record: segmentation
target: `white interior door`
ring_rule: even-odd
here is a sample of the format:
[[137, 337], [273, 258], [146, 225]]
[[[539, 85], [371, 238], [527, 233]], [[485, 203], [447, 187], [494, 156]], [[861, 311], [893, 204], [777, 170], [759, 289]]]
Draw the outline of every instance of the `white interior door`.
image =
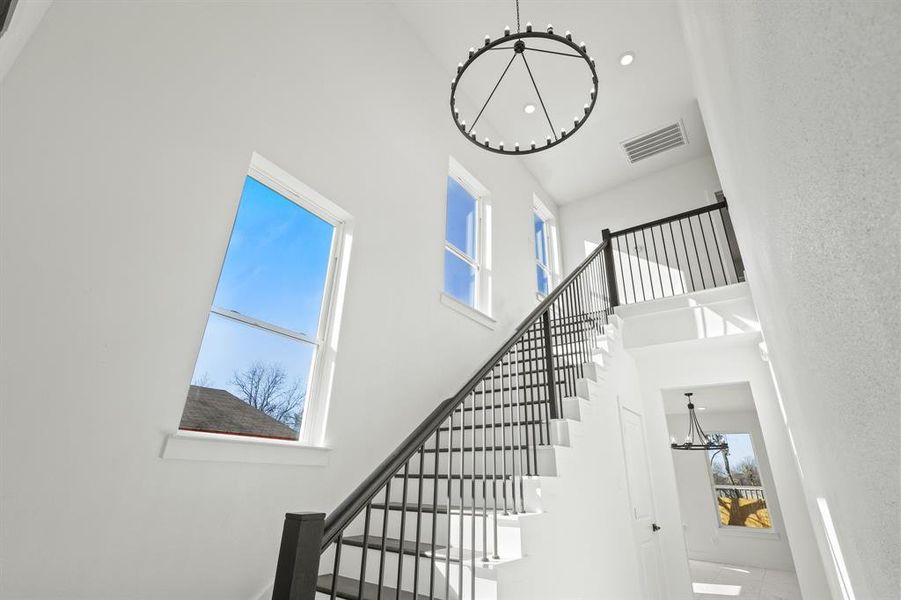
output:
[[662, 571], [657, 540], [659, 528], [655, 522], [655, 515], [651, 480], [646, 452], [643, 420], [642, 415], [621, 406], [621, 418], [623, 433], [623, 441], [631, 507], [632, 524], [638, 550], [644, 595], [642, 600], [663, 600]]

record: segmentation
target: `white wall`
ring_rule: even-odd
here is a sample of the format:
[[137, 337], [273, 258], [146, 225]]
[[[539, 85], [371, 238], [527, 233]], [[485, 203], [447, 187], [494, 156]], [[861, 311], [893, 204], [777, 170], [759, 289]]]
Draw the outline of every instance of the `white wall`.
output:
[[[386, 3], [84, 3], [56, 2], [2, 84], [0, 257], [2, 261], [0, 469], [3, 473], [0, 530], [1, 595], [5, 597], [254, 599], [273, 576], [283, 513], [300, 510], [330, 511], [440, 401], [452, 394], [536, 303], [531, 205], [533, 191], [551, 201], [519, 163], [478, 150], [455, 131], [447, 113], [450, 74], [442, 72]], [[334, 448], [329, 468], [161, 460], [164, 436], [176, 430], [251, 152], [257, 151], [355, 216], [355, 233], [326, 444]], [[495, 332], [441, 305], [446, 176], [450, 153], [493, 191]]]
[[686, 162], [602, 192], [588, 198], [560, 206], [560, 220], [562, 236], [562, 250], [566, 272], [570, 271], [584, 259], [588, 250], [601, 242], [601, 231], [606, 228], [614, 231], [703, 206], [715, 202], [715, 193], [721, 189], [715, 166], [711, 157], [707, 156]]
[[[728, 201], [784, 405], [786, 420], [800, 457], [805, 497], [813, 511], [821, 497], [827, 504], [857, 600], [897, 598], [901, 557], [899, 470], [873, 457], [899, 457], [899, 374], [901, 250], [899, 184], [901, 121], [901, 39], [898, 35], [901, 7], [897, 2], [825, 2], [736, 3], [683, 1], [683, 25], [694, 69], [696, 87], [714, 157]], [[818, 536], [824, 539], [823, 524], [817, 520]]]
[[[718, 411], [708, 408], [698, 415], [706, 432], [750, 433], [765, 494], [767, 507], [773, 527], [766, 530], [719, 527], [719, 508], [712, 492], [707, 452], [671, 452], [673, 461], [687, 549], [689, 558], [738, 565], [787, 570], [794, 569], [789, 545], [785, 533], [784, 522], [764, 440], [756, 414], [752, 411]], [[669, 434], [681, 440], [687, 428], [687, 414], [668, 414], [667, 419]], [[716, 387], [707, 391], [715, 398]], [[750, 397], [750, 387], [745, 391]]]

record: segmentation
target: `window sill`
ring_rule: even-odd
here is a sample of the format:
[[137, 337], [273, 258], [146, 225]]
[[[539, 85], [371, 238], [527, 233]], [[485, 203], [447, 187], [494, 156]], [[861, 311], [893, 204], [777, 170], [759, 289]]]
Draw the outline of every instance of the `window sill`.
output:
[[485, 313], [466, 304], [458, 300], [445, 292], [441, 292], [440, 297], [441, 303], [451, 309], [467, 317], [485, 327], [494, 331], [497, 327], [497, 321]]
[[179, 431], [178, 433], [169, 435], [166, 439], [161, 458], [168, 460], [183, 460], [303, 466], [328, 466], [331, 448], [305, 445], [296, 442], [276, 440], [269, 440], [226, 435]]
[[730, 537], [755, 538], [757, 539], [777, 541], [781, 539], [779, 532], [772, 530], [765, 530], [757, 528], [751, 528], [736, 526], [728, 526], [718, 528], [718, 535]]

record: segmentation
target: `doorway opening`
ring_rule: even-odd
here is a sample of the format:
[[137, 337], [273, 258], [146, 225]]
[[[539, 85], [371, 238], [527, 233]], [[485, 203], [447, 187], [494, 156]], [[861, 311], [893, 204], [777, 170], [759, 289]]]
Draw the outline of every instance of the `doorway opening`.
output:
[[692, 392], [697, 417], [712, 442], [729, 444], [726, 450], [672, 451], [680, 510], [695, 599], [716, 598], [754, 599], [774, 597], [786, 600], [801, 600], [801, 594], [785, 530], [777, 492], [750, 385], [746, 382], [662, 390], [669, 434], [677, 443], [685, 437], [688, 429], [688, 409], [683, 393]]

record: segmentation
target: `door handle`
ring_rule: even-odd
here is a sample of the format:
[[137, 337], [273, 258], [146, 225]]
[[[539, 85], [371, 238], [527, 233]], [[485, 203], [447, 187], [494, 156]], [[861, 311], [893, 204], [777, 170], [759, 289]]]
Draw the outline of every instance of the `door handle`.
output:
[[652, 523], [651, 529], [652, 527], [652, 532], [656, 533], [658, 531], [662, 529], [662, 528], [655, 523]]

